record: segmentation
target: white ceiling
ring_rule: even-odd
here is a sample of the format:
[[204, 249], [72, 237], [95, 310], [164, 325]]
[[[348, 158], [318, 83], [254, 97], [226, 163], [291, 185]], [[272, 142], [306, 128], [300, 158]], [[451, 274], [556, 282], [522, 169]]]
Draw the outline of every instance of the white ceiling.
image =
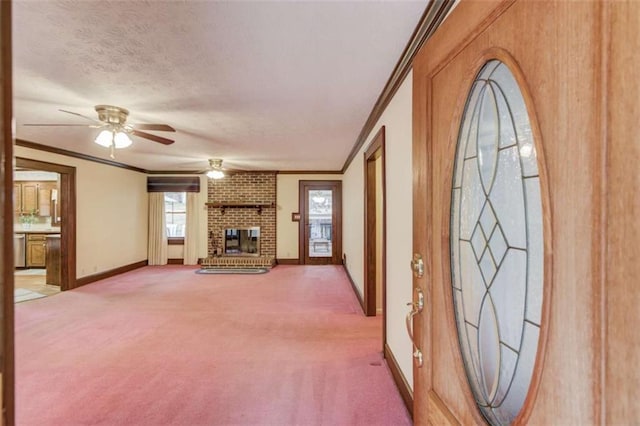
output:
[[109, 150], [92, 143], [98, 130], [84, 127], [25, 127], [24, 123], [56, 123], [85, 124], [84, 119], [57, 111], [61, 108], [97, 118], [93, 105], [110, 104], [130, 109], [129, 123], [169, 123], [177, 133], [150, 132], [177, 141], [170, 147], [135, 137], [132, 147], [116, 151], [117, 162], [150, 170], [190, 170], [207, 168], [207, 158], [222, 157], [227, 167], [254, 170], [340, 170], [368, 116], [429, 1], [102, 1], [68, 0], [63, 1], [14, 1], [13, 11], [14, 107], [16, 138], [108, 159]]

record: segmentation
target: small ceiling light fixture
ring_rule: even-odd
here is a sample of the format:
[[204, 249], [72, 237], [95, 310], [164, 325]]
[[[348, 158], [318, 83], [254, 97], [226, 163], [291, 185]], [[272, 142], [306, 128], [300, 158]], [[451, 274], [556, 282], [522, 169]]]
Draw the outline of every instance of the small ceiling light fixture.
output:
[[223, 171], [222, 170], [222, 159], [209, 159], [209, 163], [211, 168], [206, 174], [208, 178], [215, 179], [221, 179], [225, 177], [225, 175]]

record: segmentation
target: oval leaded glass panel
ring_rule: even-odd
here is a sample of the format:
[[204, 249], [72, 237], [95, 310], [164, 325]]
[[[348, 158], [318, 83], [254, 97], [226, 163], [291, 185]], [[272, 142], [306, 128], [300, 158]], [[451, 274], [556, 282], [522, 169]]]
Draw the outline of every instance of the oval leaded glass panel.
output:
[[480, 70], [468, 96], [459, 133], [453, 181], [451, 213], [451, 261], [453, 296], [460, 347], [469, 383], [482, 414], [493, 425], [509, 425], [522, 409], [531, 381], [540, 331], [543, 285], [543, 235], [541, 197], [536, 152], [529, 117], [522, 94], [513, 75], [504, 63], [493, 59]]

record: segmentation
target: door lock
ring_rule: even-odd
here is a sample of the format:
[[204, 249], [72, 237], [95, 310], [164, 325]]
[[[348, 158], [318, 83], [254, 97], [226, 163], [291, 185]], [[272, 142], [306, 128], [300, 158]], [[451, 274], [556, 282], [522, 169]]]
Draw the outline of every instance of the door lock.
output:
[[420, 278], [424, 275], [424, 263], [422, 257], [419, 253], [414, 253], [413, 258], [410, 263], [412, 271], [413, 271], [415, 277]]

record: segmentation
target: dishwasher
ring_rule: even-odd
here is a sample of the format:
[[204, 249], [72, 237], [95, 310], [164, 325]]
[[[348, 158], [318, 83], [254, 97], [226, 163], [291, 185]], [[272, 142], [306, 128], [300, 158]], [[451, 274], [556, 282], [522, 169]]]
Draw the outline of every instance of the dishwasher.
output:
[[14, 234], [14, 265], [16, 268], [20, 267], [24, 268], [26, 265], [26, 241], [25, 234]]

